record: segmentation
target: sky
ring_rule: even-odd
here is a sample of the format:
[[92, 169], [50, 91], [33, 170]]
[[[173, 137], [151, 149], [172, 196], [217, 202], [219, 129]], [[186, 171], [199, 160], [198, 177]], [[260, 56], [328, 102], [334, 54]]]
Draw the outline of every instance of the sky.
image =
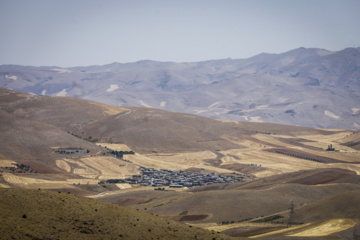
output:
[[320, 48], [336, 51], [349, 47], [360, 47], [360, 0], [74, 0], [0, 0], [0, 64], [10, 64], [34, 66], [47, 66], [70, 67], [109, 64], [115, 62], [125, 63], [143, 60], [182, 62], [193, 62], [229, 58], [238, 59], [251, 57], [261, 53], [282, 53], [299, 47]]

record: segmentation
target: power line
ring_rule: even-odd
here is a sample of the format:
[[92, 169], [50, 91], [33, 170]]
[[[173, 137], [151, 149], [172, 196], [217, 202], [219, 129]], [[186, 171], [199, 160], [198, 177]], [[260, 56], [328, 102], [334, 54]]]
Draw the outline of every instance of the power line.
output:
[[290, 226], [295, 224], [295, 212], [294, 210], [295, 206], [293, 201], [292, 200], [290, 207], [290, 215], [288, 221], [287, 227], [291, 227]]

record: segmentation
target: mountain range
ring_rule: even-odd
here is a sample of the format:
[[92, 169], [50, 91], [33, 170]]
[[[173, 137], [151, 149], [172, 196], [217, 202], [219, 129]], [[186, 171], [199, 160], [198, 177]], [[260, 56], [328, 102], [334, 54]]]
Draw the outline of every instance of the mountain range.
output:
[[100, 66], [90, 66], [66, 68], [54, 67], [39, 67], [8, 65], [0, 65], [0, 86], [28, 94], [75, 97], [121, 107], [144, 107], [195, 114], [218, 119], [257, 122], [268, 122], [307, 127], [360, 130], [360, 48], [349, 48], [339, 51], [331, 51], [313, 48], [299, 48], [280, 54], [271, 54], [263, 53], [247, 59], [227, 59], [185, 63], [161, 62], [146, 60], [133, 63], [116, 63]]

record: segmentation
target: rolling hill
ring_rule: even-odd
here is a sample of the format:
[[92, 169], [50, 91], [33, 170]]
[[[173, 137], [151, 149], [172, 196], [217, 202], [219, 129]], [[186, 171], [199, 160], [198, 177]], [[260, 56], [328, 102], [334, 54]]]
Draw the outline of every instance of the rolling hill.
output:
[[[66, 232], [75, 237], [87, 236], [97, 238], [133, 235], [140, 240], [151, 227], [150, 239], [184, 236], [190, 239], [196, 235], [201, 239], [226, 238], [219, 235], [207, 235], [219, 231], [235, 237], [253, 237], [267, 239], [268, 234], [277, 239], [291, 239], [294, 234], [317, 236], [322, 231], [322, 239], [336, 239], [349, 238], [359, 219], [356, 203], [359, 197], [360, 153], [359, 149], [360, 135], [358, 131], [335, 129], [319, 129], [270, 123], [258, 123], [218, 120], [195, 115], [141, 107], [116, 107], [76, 98], [29, 95], [0, 87], [0, 198], [2, 219], [7, 217], [4, 231], [6, 238], [62, 238]], [[161, 185], [162, 179], [141, 184], [133, 179], [145, 179], [144, 172], [161, 170], [168, 173], [179, 188]], [[126, 225], [120, 216], [128, 214], [128, 219], [139, 219], [142, 228], [137, 232], [135, 226]], [[287, 229], [291, 201], [295, 204], [296, 224]], [[166, 228], [167, 219], [183, 222], [187, 224], [168, 223], [183, 227], [171, 236], [174, 227]], [[134, 208], [133, 210], [89, 199], [79, 198], [69, 193]], [[336, 223], [341, 226], [334, 232], [319, 230]], [[197, 180], [183, 179], [178, 181], [174, 176], [186, 173]], [[36, 231], [43, 221], [49, 222], [48, 227]], [[190, 183], [197, 187], [182, 187], [181, 181]], [[100, 204], [105, 209], [99, 213], [88, 209], [100, 209]], [[211, 231], [203, 231], [195, 227], [207, 228]], [[160, 215], [162, 219], [156, 218], [148, 214]], [[114, 225], [117, 218], [122, 224]], [[50, 206], [57, 206], [52, 212]], [[187, 233], [179, 234], [189, 228]]]
[[0, 227], [1, 235], [1, 239], [140, 239], [230, 239], [234, 239], [214, 231], [209, 231], [172, 221], [131, 209], [122, 207], [116, 205], [94, 200], [65, 193], [37, 190], [13, 189], [0, 189], [0, 218], [2, 223]]

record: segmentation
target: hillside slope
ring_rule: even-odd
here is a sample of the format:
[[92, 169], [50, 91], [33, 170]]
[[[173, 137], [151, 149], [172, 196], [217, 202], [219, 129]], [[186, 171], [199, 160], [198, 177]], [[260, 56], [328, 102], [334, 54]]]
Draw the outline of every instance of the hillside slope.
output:
[[125, 143], [131, 148], [138, 152], [186, 152], [210, 150], [223, 150], [242, 147], [221, 137], [231, 133], [235, 136], [239, 137], [249, 133], [247, 130], [239, 127], [233, 123], [225, 123], [211, 119], [188, 114], [177, 113], [154, 109], [142, 108], [132, 108], [127, 111], [96, 122], [91, 123], [81, 128], [80, 131], [86, 133], [85, 138], [91, 137], [97, 139], [101, 142], [111, 141], [115, 143]]
[[0, 109], [6, 111], [19, 118], [29, 119], [49, 124], [62, 130], [66, 131], [75, 132], [82, 126], [94, 121], [102, 119], [126, 110], [126, 109], [118, 107], [114, 107], [107, 105], [98, 103], [74, 98], [54, 97], [24, 94], [14, 91], [8, 89], [0, 88]]
[[75, 148], [88, 149], [96, 152], [97, 146], [91, 143], [84, 141], [65, 132], [54, 126], [41, 122], [16, 117], [7, 112], [0, 110], [0, 130], [1, 154], [7, 157], [7, 159], [20, 160], [39, 160], [51, 164], [51, 160], [54, 160], [52, 156], [55, 148], [67, 148], [71, 147]]
[[215, 239], [233, 239], [227, 236], [219, 234], [215, 232], [201, 229], [182, 224], [138, 211], [91, 199], [76, 196], [71, 194], [37, 190], [11, 189], [0, 189], [0, 219], [2, 224], [0, 225], [1, 239], [116, 239]]

